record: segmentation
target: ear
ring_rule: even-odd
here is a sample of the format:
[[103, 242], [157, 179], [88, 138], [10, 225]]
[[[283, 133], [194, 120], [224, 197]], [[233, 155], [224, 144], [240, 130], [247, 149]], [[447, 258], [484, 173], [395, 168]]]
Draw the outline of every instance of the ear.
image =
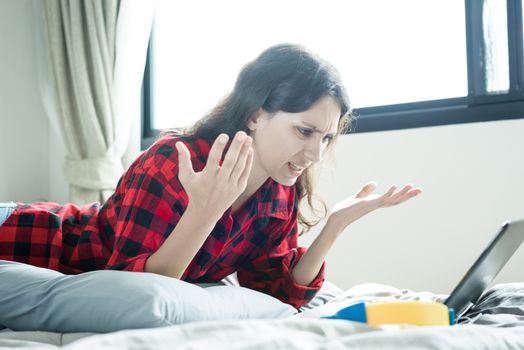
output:
[[248, 120], [247, 124], [247, 128], [251, 131], [253, 131], [257, 129], [259, 121], [264, 112], [263, 111], [261, 107], [260, 109], [253, 114]]

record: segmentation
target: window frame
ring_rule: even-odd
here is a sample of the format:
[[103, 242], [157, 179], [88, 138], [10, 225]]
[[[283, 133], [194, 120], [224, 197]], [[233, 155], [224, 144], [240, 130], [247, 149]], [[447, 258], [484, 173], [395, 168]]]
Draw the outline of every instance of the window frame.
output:
[[[508, 54], [510, 90], [506, 93], [488, 95], [485, 80], [484, 49], [482, 14], [482, 2], [477, 0], [465, 0], [465, 17], [467, 57], [468, 96], [463, 97], [360, 108], [352, 110], [357, 117], [349, 133], [358, 133], [405, 129], [467, 123], [516, 119], [524, 118], [524, 78], [523, 21], [522, 0], [507, 0]], [[152, 32], [148, 49], [142, 89], [142, 136], [141, 145], [142, 149], [149, 147], [159, 135], [160, 130], [151, 128], [155, 110], [150, 98], [154, 95], [154, 68], [151, 63], [154, 50], [154, 32]]]

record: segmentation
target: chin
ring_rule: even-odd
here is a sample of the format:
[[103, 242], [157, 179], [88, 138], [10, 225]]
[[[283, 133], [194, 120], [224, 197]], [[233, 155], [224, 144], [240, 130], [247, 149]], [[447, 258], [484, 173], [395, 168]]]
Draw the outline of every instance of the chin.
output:
[[297, 182], [298, 178], [299, 177], [287, 177], [277, 176], [279, 177], [272, 176], [272, 179], [276, 182], [284, 186], [292, 186]]

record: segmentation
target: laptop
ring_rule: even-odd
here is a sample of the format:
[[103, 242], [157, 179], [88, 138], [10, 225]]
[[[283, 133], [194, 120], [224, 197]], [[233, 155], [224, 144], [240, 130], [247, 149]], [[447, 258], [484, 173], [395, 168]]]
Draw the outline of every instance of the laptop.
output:
[[482, 294], [487, 288], [519, 247], [524, 240], [524, 220], [506, 221], [498, 232], [472, 266], [466, 273], [462, 279], [444, 303], [450, 308], [453, 308], [457, 319], [471, 308], [479, 299]]

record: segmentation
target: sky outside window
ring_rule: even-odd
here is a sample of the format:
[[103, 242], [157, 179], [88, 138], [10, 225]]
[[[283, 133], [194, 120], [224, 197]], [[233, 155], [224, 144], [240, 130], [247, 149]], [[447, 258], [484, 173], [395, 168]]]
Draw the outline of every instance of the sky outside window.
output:
[[159, 129], [189, 125], [201, 117], [232, 89], [235, 79], [243, 64], [253, 59], [265, 48], [278, 43], [289, 42], [303, 44], [334, 64], [340, 72], [347, 87], [353, 108], [467, 96], [467, 73], [464, 2], [455, 0], [424, 1], [414, 0], [327, 0], [323, 1], [291, 0], [268, 0], [261, 2], [234, 0], [213, 1], [209, 0], [178, 1], [160, 0], [157, 11], [155, 34], [154, 71], [154, 114], [153, 128]]

